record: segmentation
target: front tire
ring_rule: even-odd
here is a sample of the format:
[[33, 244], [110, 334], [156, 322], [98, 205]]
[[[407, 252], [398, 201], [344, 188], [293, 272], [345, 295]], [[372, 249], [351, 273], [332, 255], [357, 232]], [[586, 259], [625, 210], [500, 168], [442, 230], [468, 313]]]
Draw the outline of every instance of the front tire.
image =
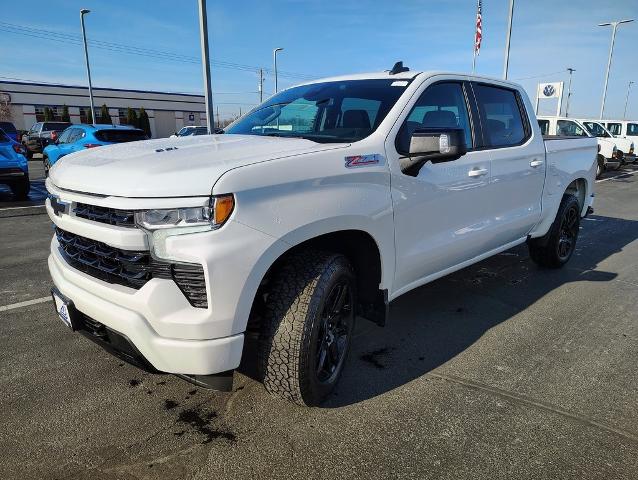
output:
[[259, 353], [259, 365], [264, 386], [270, 394], [304, 406], [318, 405], [332, 392], [341, 375], [349, 349], [355, 320], [355, 277], [349, 261], [342, 255], [308, 249], [293, 253], [275, 276], [267, 295], [265, 313], [260, 336]]
[[560, 268], [568, 262], [574, 252], [579, 232], [580, 218], [580, 205], [577, 198], [573, 195], [569, 194], [565, 194], [562, 200], [556, 217], [548, 233], [543, 237], [535, 239], [531, 239], [528, 244], [531, 259], [540, 266], [548, 268]]

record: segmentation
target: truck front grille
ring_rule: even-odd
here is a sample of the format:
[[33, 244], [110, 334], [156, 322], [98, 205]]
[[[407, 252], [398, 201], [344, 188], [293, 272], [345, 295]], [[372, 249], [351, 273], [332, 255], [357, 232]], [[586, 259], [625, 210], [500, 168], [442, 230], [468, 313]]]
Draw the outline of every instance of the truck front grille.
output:
[[83, 218], [97, 222], [118, 226], [131, 227], [135, 226], [133, 210], [123, 210], [97, 206], [81, 203], [76, 203], [73, 211], [77, 217]]
[[122, 285], [136, 289], [140, 288], [153, 278], [173, 279], [193, 307], [207, 308], [206, 284], [202, 265], [162, 262], [153, 258], [148, 251], [131, 251], [114, 248], [101, 242], [71, 233], [56, 227], [55, 231], [60, 247], [60, 252], [69, 265], [89, 275], [109, 283]]

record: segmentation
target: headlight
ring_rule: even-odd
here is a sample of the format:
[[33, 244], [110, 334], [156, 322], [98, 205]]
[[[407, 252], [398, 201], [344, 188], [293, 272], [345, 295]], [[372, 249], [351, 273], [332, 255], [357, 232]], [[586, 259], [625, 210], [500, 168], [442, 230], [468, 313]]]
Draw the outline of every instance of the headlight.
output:
[[139, 211], [135, 213], [136, 224], [147, 232], [152, 251], [157, 257], [168, 260], [181, 260], [178, 258], [174, 258], [167, 249], [167, 239], [174, 236], [208, 231], [216, 229], [222, 226], [230, 216], [234, 208], [234, 198], [232, 194], [209, 197], [204, 205], [196, 207]]
[[149, 231], [171, 228], [194, 227], [208, 227], [212, 229], [219, 228], [229, 217], [234, 207], [234, 199], [233, 195], [222, 195], [209, 198], [203, 206], [172, 209], [159, 209], [140, 211], [135, 213], [136, 224], [142, 228]]

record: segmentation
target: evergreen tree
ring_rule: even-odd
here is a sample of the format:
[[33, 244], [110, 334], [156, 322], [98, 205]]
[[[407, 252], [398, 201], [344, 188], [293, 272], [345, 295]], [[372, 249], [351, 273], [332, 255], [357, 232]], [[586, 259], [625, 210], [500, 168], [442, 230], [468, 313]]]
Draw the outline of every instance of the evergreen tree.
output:
[[91, 124], [93, 124], [92, 112], [91, 111], [90, 107], [88, 107], [86, 113], [86, 123], [90, 125]]
[[138, 128], [142, 129], [146, 134], [150, 139], [152, 135], [151, 133], [150, 122], [149, 116], [143, 107], [140, 110], [139, 119], [139, 123]]
[[53, 121], [54, 119], [54, 117], [52, 109], [48, 107], [45, 107], [44, 110], [44, 121]]
[[69, 110], [67, 105], [65, 105], [64, 104], [63, 109], [61, 120], [65, 122], [70, 122], [70, 117]]
[[126, 124], [135, 127], [139, 126], [138, 125], [138, 119], [137, 114], [135, 110], [129, 107], [127, 109]]
[[98, 123], [103, 124], [110, 124], [112, 123], [111, 118], [109, 114], [108, 107], [104, 103], [101, 108], [99, 117], [98, 119]]

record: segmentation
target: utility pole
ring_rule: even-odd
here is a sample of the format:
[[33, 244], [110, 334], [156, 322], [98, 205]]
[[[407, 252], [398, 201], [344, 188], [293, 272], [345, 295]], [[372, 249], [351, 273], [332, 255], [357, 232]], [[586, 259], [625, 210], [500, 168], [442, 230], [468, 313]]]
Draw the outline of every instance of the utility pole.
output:
[[503, 74], [503, 78], [507, 81], [508, 75], [509, 58], [510, 48], [510, 43], [512, 27], [513, 16], [514, 6], [514, 0], [509, 0], [509, 6], [508, 23], [506, 40], [505, 53]]
[[199, 13], [200, 35], [200, 40], [202, 60], [206, 113], [208, 135], [211, 134], [215, 128], [213, 112], [213, 101], [211, 79], [209, 56], [208, 28], [207, 23], [206, 0], [199, 0]]
[[85, 24], [83, 16], [91, 12], [87, 9], [80, 9], [81, 25], [82, 31], [86, 66], [87, 72], [89, 93], [90, 101], [90, 108], [92, 120], [92, 124], [95, 125], [96, 123], [96, 119], [94, 105], [90, 67], [88, 53], [88, 49], [86, 37]]
[[219, 128], [220, 123], [220, 119], [219, 108], [218, 106], [216, 107], [217, 113], [217, 125]]
[[632, 81], [629, 81], [628, 86], [627, 92], [625, 105], [624, 109], [623, 120], [626, 120], [627, 118], [627, 110], [629, 97], [631, 86], [631, 85], [636, 82]]
[[572, 79], [572, 75], [576, 70], [572, 68], [568, 68], [569, 76], [568, 90], [566, 106], [565, 113], [565, 117], [568, 117], [569, 106], [570, 102], [571, 92]]
[[612, 26], [612, 35], [605, 78], [603, 94], [602, 98], [600, 114], [599, 119], [603, 119], [606, 98], [610, 69], [612, 61], [613, 51], [615, 42], [615, 38], [618, 26], [622, 24], [627, 23], [633, 22], [633, 19], [629, 19], [625, 20], [602, 23], [597, 26]]
[[278, 83], [277, 62], [277, 53], [284, 50], [280, 47], [274, 49], [273, 52], [274, 75], [275, 88], [274, 91], [276, 94], [278, 91]]
[[263, 101], [263, 85], [264, 79], [263, 70], [261, 67], [259, 70], [259, 89], [260, 101], [260, 105]]

